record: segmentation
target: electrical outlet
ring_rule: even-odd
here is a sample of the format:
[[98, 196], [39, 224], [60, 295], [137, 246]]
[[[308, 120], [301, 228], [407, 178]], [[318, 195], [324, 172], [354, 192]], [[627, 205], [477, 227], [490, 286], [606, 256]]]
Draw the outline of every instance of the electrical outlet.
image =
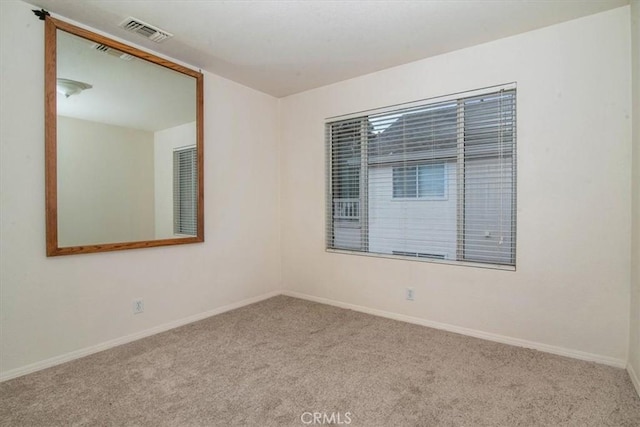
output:
[[143, 299], [137, 299], [133, 301], [133, 314], [139, 314], [144, 312], [144, 303]]
[[406, 299], [410, 301], [413, 301], [414, 299], [414, 289], [412, 288], [406, 288]]

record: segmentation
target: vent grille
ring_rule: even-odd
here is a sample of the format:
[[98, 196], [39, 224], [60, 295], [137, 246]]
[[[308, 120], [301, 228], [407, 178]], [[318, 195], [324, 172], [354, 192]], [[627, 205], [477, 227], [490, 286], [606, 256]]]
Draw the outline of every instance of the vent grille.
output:
[[403, 251], [397, 251], [393, 250], [391, 254], [396, 255], [411, 257], [425, 258], [436, 259], [440, 259], [444, 260], [445, 259], [445, 255], [441, 254], [423, 253], [409, 252]]
[[112, 48], [103, 44], [96, 43], [92, 45], [92, 49], [117, 57], [123, 60], [128, 61], [132, 60], [135, 57], [131, 55]]
[[121, 22], [120, 26], [126, 30], [140, 35], [155, 42], [159, 43], [173, 36], [173, 34], [146, 23], [136, 18], [130, 17]]

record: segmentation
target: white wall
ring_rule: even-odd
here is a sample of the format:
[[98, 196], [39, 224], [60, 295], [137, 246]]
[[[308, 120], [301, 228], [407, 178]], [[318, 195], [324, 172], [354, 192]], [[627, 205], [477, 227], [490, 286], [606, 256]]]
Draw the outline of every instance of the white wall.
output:
[[[287, 289], [299, 293], [457, 326], [589, 354], [602, 361], [623, 366], [627, 356], [629, 325], [630, 235], [631, 227], [630, 58], [629, 6], [596, 15], [386, 70], [285, 98], [282, 102], [281, 184], [282, 214], [283, 280]], [[328, 117], [514, 81], [518, 84], [518, 200], [517, 271], [513, 272], [332, 253], [324, 251], [325, 151], [323, 120]], [[404, 300], [404, 287], [415, 288], [415, 302]]]
[[640, 0], [632, 0], [631, 5], [632, 31], [632, 62], [633, 84], [632, 90], [633, 106], [633, 165], [632, 212], [633, 224], [631, 266], [632, 264], [631, 279], [632, 292], [631, 299], [631, 321], [629, 362], [636, 376], [636, 387], [640, 394], [640, 355]]
[[160, 131], [155, 132], [154, 137], [154, 148], [155, 198], [155, 238], [167, 238], [182, 237], [174, 235], [174, 219], [173, 186], [174, 173], [173, 166], [173, 154], [175, 149], [181, 147], [194, 146], [196, 142], [196, 123], [192, 122]]
[[91, 244], [146, 240], [154, 239], [154, 133], [67, 117], [58, 116], [57, 126], [58, 174], [58, 231], [59, 246], [77, 246]]
[[[205, 72], [205, 243], [179, 246], [49, 258], [45, 257], [44, 183], [43, 24], [33, 16], [31, 5], [18, 1], [1, 1], [0, 6], [0, 61], [2, 80], [0, 87], [0, 192], [2, 211], [0, 223], [0, 376], [9, 376], [37, 362], [103, 343], [276, 290], [281, 287], [279, 216], [278, 102], [275, 98]], [[145, 313], [132, 315], [132, 298], [145, 299]]]

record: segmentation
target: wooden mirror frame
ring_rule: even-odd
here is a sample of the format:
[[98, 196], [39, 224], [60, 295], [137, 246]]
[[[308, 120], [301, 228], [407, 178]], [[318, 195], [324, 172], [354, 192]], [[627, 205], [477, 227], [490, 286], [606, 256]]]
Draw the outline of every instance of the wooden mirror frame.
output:
[[[54, 256], [111, 251], [162, 246], [186, 244], [204, 242], [204, 234], [203, 137], [203, 74], [160, 57], [46, 15], [45, 24], [45, 185], [46, 233], [46, 256]], [[59, 247], [58, 232], [57, 162], [57, 91], [56, 87], [57, 71], [57, 29], [94, 42], [99, 43], [147, 61], [193, 77], [196, 82], [196, 114], [197, 186], [197, 232], [196, 236], [152, 240], [97, 244], [90, 244], [78, 246]]]

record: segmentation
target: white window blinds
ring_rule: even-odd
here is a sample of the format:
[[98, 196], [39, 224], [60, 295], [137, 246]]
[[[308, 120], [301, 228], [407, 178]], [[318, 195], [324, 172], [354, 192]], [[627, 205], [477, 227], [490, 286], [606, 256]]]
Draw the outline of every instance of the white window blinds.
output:
[[404, 108], [328, 122], [326, 126], [328, 161], [327, 248], [406, 257], [515, 266], [516, 198], [515, 112], [516, 104], [516, 89], [511, 87], [479, 95], [462, 94], [445, 101], [424, 103]]
[[197, 236], [197, 162], [196, 147], [189, 147], [175, 150], [173, 159], [174, 173], [174, 182], [173, 187], [174, 193], [174, 234]]

